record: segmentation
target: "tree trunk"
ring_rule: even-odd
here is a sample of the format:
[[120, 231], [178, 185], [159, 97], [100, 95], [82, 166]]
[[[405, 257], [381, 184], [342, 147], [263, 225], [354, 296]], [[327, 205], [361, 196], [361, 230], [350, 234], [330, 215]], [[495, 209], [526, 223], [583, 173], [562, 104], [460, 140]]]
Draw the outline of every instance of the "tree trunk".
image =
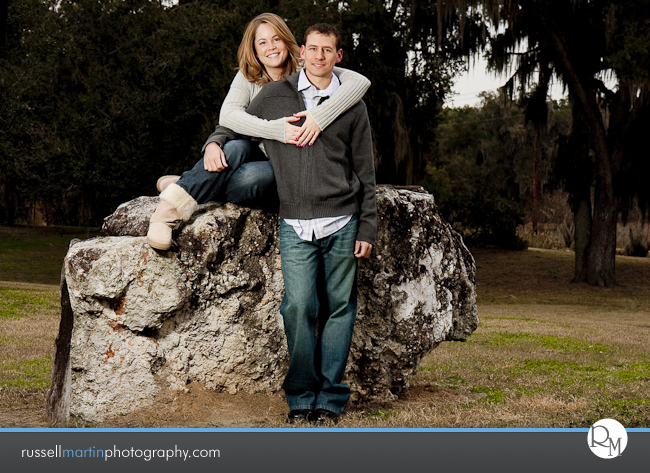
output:
[[594, 221], [592, 227], [592, 234], [588, 252], [587, 271], [587, 283], [591, 285], [606, 286], [611, 286], [616, 284], [615, 269], [616, 233], [617, 215], [617, 206], [614, 200], [608, 201], [597, 196], [594, 208]]
[[538, 232], [538, 220], [539, 198], [539, 158], [541, 146], [541, 129], [539, 126], [535, 126], [534, 153], [533, 188], [532, 191], [532, 229], [535, 236]]
[[[571, 98], [584, 113], [585, 119], [588, 124], [595, 154], [596, 183], [591, 237], [587, 251], [587, 282], [591, 285], [610, 286], [615, 284], [615, 254], [617, 209], [613, 181], [614, 172], [610, 153], [607, 144], [607, 133], [601, 112], [591, 83], [593, 79], [590, 74], [581, 74], [575, 67], [561, 35], [549, 28], [549, 38], [555, 51], [558, 64], [568, 85]], [[542, 19], [543, 23], [548, 24]]]
[[591, 213], [591, 204], [590, 187], [583, 188], [578, 191], [574, 192], [573, 201], [575, 235], [574, 239], [575, 255], [575, 264], [574, 277], [572, 281], [573, 283], [587, 282], [588, 270], [588, 264], [587, 266], [589, 245], [591, 237], [592, 220]]
[[596, 181], [592, 230], [591, 238], [588, 252], [587, 271], [587, 281], [590, 285], [611, 286], [616, 284], [615, 275], [616, 230], [618, 211], [612, 176], [612, 167], [609, 150], [604, 139], [599, 139], [597, 135], [594, 140], [594, 145], [596, 157]]
[[584, 114], [579, 105], [574, 101], [572, 105], [572, 130], [565, 159], [569, 159], [572, 164], [570, 172], [567, 178], [567, 188], [570, 194], [570, 203], [574, 216], [574, 242], [575, 256], [574, 283], [587, 283], [588, 268], [587, 264], [589, 246], [591, 238], [592, 224], [592, 213], [591, 188], [593, 177], [593, 171], [589, 153], [589, 127], [586, 122]]

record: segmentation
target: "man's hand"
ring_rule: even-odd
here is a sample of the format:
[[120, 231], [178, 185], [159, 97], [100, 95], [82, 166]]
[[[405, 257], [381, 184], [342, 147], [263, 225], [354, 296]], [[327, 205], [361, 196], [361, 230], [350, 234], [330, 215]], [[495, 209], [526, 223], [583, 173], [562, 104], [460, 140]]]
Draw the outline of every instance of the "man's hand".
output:
[[300, 147], [303, 147], [307, 145], [312, 146], [322, 131], [313, 118], [309, 111], [306, 110], [299, 113], [292, 114], [297, 118], [305, 117], [305, 121], [299, 129], [300, 133], [295, 143]]
[[207, 145], [204, 154], [204, 169], [211, 172], [220, 172], [228, 166], [224, 153], [220, 146], [216, 142], [212, 142]]
[[369, 257], [373, 247], [373, 245], [367, 242], [361, 241], [355, 241], [355, 250], [354, 255], [358, 258], [367, 258]]

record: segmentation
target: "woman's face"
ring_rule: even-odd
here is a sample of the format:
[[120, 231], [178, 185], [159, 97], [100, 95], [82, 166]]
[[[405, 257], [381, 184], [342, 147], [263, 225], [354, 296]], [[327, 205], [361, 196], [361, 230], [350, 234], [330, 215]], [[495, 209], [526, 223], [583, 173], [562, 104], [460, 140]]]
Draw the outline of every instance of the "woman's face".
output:
[[273, 80], [277, 80], [281, 77], [288, 55], [288, 50], [285, 43], [280, 39], [275, 30], [269, 23], [262, 23], [257, 29], [255, 36], [254, 44], [256, 55], [266, 70]]

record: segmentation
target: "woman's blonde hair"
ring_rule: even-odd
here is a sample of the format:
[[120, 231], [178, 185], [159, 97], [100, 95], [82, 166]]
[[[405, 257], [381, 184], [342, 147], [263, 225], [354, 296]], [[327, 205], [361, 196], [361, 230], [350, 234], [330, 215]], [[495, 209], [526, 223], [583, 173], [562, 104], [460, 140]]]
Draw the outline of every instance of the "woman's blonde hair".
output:
[[244, 34], [237, 53], [239, 65], [239, 69], [249, 82], [253, 82], [259, 85], [265, 84], [271, 81], [263, 66], [256, 56], [255, 51], [254, 42], [257, 29], [263, 23], [267, 23], [271, 25], [280, 39], [284, 42], [289, 52], [282, 75], [288, 75], [296, 72], [299, 63], [300, 53], [300, 49], [293, 35], [282, 18], [272, 13], [263, 13], [254, 18], [248, 25]]

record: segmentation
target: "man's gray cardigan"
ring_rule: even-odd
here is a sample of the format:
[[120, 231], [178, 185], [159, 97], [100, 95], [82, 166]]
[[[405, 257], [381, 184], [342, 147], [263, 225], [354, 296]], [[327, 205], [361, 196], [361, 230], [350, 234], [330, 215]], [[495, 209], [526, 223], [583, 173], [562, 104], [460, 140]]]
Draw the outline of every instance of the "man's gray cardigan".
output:
[[[359, 214], [359, 227], [357, 233], [357, 240], [375, 244], [377, 224], [376, 192], [372, 138], [366, 105], [361, 101], [341, 115], [320, 134], [313, 146], [300, 147], [267, 139], [263, 140], [265, 150], [272, 164], [276, 178], [280, 203], [279, 217], [285, 219], [307, 219]], [[267, 120], [285, 117], [306, 109], [301, 94], [297, 89], [298, 72], [281, 80], [266, 84], [246, 109], [248, 113]], [[206, 143], [215, 142], [221, 145], [234, 137], [232, 131], [218, 126]], [[303, 122], [296, 122], [299, 127]]]

